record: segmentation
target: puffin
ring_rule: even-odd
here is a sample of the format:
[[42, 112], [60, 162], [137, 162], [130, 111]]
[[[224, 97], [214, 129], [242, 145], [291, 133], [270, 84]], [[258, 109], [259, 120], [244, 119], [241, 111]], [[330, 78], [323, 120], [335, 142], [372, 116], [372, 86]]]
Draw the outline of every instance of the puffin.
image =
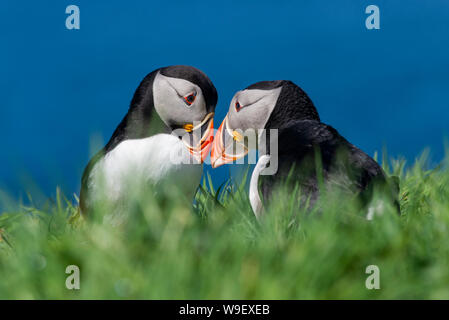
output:
[[228, 112], [216, 133], [211, 152], [211, 161], [213, 169], [244, 157], [254, 148], [259, 152], [259, 157], [251, 175], [249, 187], [249, 198], [252, 209], [257, 218], [261, 217], [264, 207], [269, 204], [278, 187], [287, 185], [288, 191], [294, 191], [294, 187], [299, 187], [298, 206], [312, 208], [320, 197], [320, 186], [325, 186], [327, 190], [343, 186], [343, 190], [360, 198], [363, 208], [367, 209], [366, 217], [369, 221], [376, 215], [381, 213], [384, 203], [373, 201], [374, 189], [378, 188], [399, 213], [398, 193], [399, 193], [398, 177], [388, 177], [379, 164], [364, 152], [349, 142], [331, 126], [321, 122], [318, 112], [309, 96], [297, 84], [287, 80], [257, 82], [236, 93], [232, 98]]
[[195, 67], [182, 65], [177, 65], [159, 68], [146, 75], [136, 90], [127, 113], [114, 131], [109, 141], [89, 162], [82, 174], [80, 196], [80, 210], [82, 215], [87, 215], [105, 200], [123, 218], [129, 208], [129, 200], [147, 186], [155, 186], [155, 192], [168, 181], [175, 181], [187, 198], [192, 200], [200, 182], [202, 171], [202, 165], [212, 145], [213, 137], [213, 117], [218, 98], [217, 91], [212, 82], [207, 75]]

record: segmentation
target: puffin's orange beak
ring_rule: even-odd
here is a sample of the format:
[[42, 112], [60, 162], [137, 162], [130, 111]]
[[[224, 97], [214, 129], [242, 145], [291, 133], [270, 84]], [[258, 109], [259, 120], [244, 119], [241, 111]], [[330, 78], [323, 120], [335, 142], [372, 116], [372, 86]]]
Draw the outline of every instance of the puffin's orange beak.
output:
[[[222, 165], [236, 160], [245, 156], [248, 152], [247, 148], [243, 145], [243, 137], [238, 131], [231, 130], [229, 134], [227, 126], [227, 115], [219, 127], [215, 137], [212, 148], [211, 155], [211, 164], [214, 169]], [[241, 153], [233, 152], [235, 142], [239, 143], [243, 149]]]
[[211, 149], [214, 138], [214, 137], [213, 133], [214, 129], [213, 119], [211, 119], [208, 126], [207, 127], [206, 133], [203, 135], [200, 143], [199, 150], [190, 150], [191, 154], [193, 154], [202, 164], [206, 158], [208, 154], [210, 149]]
[[209, 113], [203, 121], [198, 127], [199, 128], [194, 128], [192, 124], [185, 125], [184, 128], [187, 132], [192, 132], [198, 129], [204, 132], [200, 140], [196, 145], [192, 146], [190, 143], [186, 145], [190, 153], [198, 162], [203, 163], [207, 156], [212, 145], [214, 137], [213, 133], [214, 129], [213, 118], [214, 113]]

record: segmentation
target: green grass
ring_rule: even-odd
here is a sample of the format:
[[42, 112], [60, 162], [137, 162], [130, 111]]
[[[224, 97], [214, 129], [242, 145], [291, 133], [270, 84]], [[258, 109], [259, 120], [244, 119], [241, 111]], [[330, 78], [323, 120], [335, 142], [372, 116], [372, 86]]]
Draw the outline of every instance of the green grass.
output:
[[[327, 194], [320, 203], [320, 209], [308, 213], [295, 211], [290, 200], [292, 195], [280, 192], [260, 223], [256, 220], [250, 208], [245, 186], [228, 182], [217, 191], [206, 178], [192, 208], [175, 193], [141, 199], [125, 224], [115, 228], [96, 219], [86, 222], [79, 216], [77, 207], [58, 192], [55, 200], [40, 208], [30, 205], [0, 215], [0, 299], [254, 299], [449, 299], [449, 174], [446, 160], [437, 168], [426, 170], [424, 157], [405, 170], [403, 162], [394, 162], [389, 172], [401, 177], [401, 216], [396, 215], [391, 208], [385, 208], [383, 215], [367, 222], [352, 201], [339, 195]], [[65, 286], [67, 265], [78, 265], [81, 271], [81, 290], [68, 290]], [[368, 265], [377, 265], [380, 270], [380, 290], [368, 290], [365, 286], [366, 275], [365, 270]]]

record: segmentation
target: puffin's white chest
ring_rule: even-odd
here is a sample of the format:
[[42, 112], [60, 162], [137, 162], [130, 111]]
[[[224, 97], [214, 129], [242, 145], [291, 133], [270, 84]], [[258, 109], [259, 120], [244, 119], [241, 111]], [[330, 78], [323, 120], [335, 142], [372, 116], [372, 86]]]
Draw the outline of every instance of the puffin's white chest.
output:
[[[95, 194], [106, 195], [109, 200], [115, 201], [126, 195], [131, 190], [135, 190], [142, 184], [156, 184], [172, 179], [179, 185], [185, 186], [186, 194], [187, 197], [193, 197], [201, 178], [202, 170], [202, 165], [193, 162], [186, 151], [186, 147], [177, 137], [167, 134], [159, 134], [145, 139], [126, 140], [121, 143], [111, 151], [106, 154], [95, 166], [90, 174], [89, 183], [90, 192], [95, 198]], [[98, 188], [103, 188], [103, 191]]]

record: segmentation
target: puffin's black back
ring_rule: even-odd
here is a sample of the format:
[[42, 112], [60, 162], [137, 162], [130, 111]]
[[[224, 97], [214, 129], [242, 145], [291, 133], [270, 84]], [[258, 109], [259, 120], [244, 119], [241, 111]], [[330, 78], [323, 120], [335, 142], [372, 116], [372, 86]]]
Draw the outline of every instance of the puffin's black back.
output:
[[[397, 198], [398, 186], [390, 187], [386, 175], [378, 163], [361, 150], [350, 143], [333, 128], [321, 122], [317, 111], [311, 100], [303, 90], [290, 81], [267, 81], [252, 85], [247, 89], [272, 89], [282, 86], [281, 93], [265, 127], [267, 129], [278, 129], [278, 172], [271, 176], [261, 176], [259, 180], [264, 201], [269, 201], [275, 188], [287, 181], [287, 176], [293, 185], [300, 185], [303, 194], [310, 198], [311, 203], [315, 202], [318, 197], [317, 161], [321, 162], [323, 178], [329, 182], [333, 179], [345, 180], [348, 188], [352, 188], [354, 193], [361, 192], [361, 200], [368, 203], [371, 198], [373, 183], [386, 185], [392, 192], [387, 192], [387, 196], [391, 197], [399, 210]], [[266, 150], [270, 153], [269, 143]], [[316, 160], [318, 154], [320, 158]]]
[[279, 130], [278, 159], [278, 170], [275, 175], [261, 177], [261, 189], [264, 199], [269, 201], [275, 188], [289, 180], [292, 186], [298, 184], [304, 197], [303, 205], [307, 197], [310, 197], [310, 203], [313, 204], [319, 196], [318, 174], [316, 164], [320, 163], [322, 167], [322, 175], [324, 180], [330, 183], [337, 183], [346, 187], [353, 193], [362, 192], [362, 199], [369, 201], [372, 189], [368, 188], [373, 182], [382, 183], [386, 181], [386, 177], [381, 167], [368, 155], [350, 143], [333, 128], [317, 121], [309, 120], [301, 120]]

